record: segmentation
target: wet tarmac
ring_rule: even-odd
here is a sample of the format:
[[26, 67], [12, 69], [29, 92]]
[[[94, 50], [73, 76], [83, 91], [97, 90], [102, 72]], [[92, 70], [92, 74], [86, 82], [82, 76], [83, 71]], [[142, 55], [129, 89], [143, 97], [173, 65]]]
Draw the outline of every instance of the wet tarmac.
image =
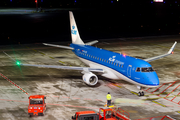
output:
[[[180, 78], [180, 55], [180, 36], [167, 36], [165, 37], [133, 38], [123, 38], [123, 40], [106, 40], [98, 42], [95, 46], [105, 49], [117, 52], [126, 53], [127, 55], [143, 59], [166, 53], [175, 41], [178, 42], [173, 55], [151, 62], [151, 64], [156, 71], [159, 77], [161, 85], [157, 88], [149, 89], [144, 87], [145, 96], [139, 98], [136, 94], [138, 91], [135, 85], [126, 82], [122, 80], [111, 80], [99, 76], [99, 83], [94, 87], [90, 87], [83, 83], [81, 71], [77, 71], [56, 69], [16, 66], [14, 62], [1, 51], [4, 51], [14, 58], [18, 60], [22, 63], [36, 64], [57, 65], [85, 66], [73, 53], [72, 51], [63, 49], [45, 46], [41, 44], [22, 44], [10, 46], [11, 45], [0, 46], [0, 59], [1, 63], [0, 72], [2, 77], [0, 77], [0, 119], [18, 120], [26, 120], [30, 119], [35, 120], [47, 119], [60, 120], [70, 120], [72, 115], [73, 115], [78, 111], [93, 110], [97, 112], [100, 107], [104, 107], [106, 100], [107, 91], [111, 93], [113, 101], [117, 103], [116, 105], [127, 112], [132, 120], [141, 120], [153, 118], [156, 120], [160, 120], [163, 116], [168, 115], [177, 120], [180, 119], [180, 98], [179, 94]], [[46, 95], [47, 110], [44, 116], [28, 117], [28, 96], [37, 94]], [[59, 42], [54, 44], [60, 44], [67, 45], [70, 43], [63, 43]]]

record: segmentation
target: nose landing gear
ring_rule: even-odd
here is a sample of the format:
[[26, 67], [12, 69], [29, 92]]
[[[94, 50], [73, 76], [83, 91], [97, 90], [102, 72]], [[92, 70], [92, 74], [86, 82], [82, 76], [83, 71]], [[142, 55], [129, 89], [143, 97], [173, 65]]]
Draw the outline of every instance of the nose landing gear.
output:
[[137, 86], [138, 90], [139, 88], [140, 90], [138, 93], [139, 98], [140, 96], [144, 96], [144, 92], [142, 91], [142, 87], [141, 86]]
[[139, 98], [141, 96], [144, 96], [144, 92], [143, 91], [139, 91], [138, 94]]

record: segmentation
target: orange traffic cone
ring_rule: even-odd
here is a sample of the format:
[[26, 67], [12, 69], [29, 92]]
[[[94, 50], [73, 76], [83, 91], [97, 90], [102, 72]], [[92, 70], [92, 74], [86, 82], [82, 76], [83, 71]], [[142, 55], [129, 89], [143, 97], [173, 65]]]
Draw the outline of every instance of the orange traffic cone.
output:
[[105, 107], [107, 107], [107, 101], [104, 106]]

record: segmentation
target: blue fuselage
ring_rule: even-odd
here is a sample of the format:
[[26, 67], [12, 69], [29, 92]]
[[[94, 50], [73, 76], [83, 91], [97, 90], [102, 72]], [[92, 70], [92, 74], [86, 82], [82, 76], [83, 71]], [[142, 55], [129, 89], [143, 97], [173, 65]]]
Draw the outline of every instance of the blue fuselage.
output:
[[154, 87], [159, 85], [159, 80], [157, 75], [155, 71], [153, 70], [151, 65], [147, 62], [143, 60], [125, 55], [124, 55], [120, 53], [113, 52], [99, 48], [93, 47], [94, 46], [76, 44], [72, 44], [70, 45], [73, 49], [74, 48], [73, 52], [79, 57], [97, 64], [110, 68], [111, 70], [115, 71], [136, 83], [139, 85], [142, 85]]

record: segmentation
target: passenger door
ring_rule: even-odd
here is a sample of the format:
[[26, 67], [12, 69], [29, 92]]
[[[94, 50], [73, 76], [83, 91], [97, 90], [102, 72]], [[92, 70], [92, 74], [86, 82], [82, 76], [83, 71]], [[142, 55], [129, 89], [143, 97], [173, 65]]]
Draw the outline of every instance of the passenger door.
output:
[[129, 65], [127, 69], [127, 76], [130, 77], [131, 77], [131, 73], [132, 65]]

